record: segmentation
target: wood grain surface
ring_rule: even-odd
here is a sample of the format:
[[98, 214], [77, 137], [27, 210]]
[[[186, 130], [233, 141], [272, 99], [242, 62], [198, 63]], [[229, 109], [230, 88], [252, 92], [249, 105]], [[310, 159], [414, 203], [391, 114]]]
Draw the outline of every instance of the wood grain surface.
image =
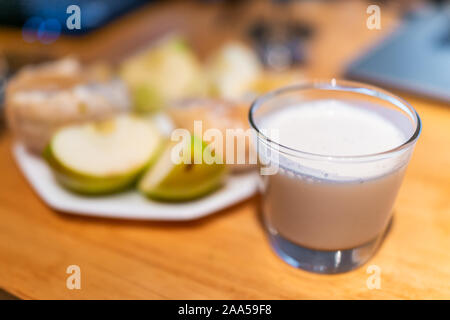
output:
[[[0, 140], [0, 287], [21, 298], [30, 299], [234, 299], [407, 299], [450, 298], [450, 106], [399, 93], [416, 108], [423, 121], [423, 129], [396, 203], [393, 227], [376, 255], [364, 267], [341, 275], [317, 275], [290, 267], [276, 256], [269, 246], [259, 222], [256, 197], [204, 219], [191, 222], [139, 222], [88, 218], [56, 212], [47, 207], [32, 190], [17, 168], [11, 153], [12, 136], [6, 131], [1, 132]], [[308, 77], [339, 77], [348, 62], [384, 36], [395, 26], [399, 12], [394, 5], [382, 9], [382, 31], [369, 31], [365, 26], [367, 2], [351, 1], [337, 2], [301, 3], [293, 11], [295, 15], [314, 24], [315, 33], [309, 48], [309, 64], [301, 70]], [[133, 32], [130, 24], [135, 23], [141, 31], [146, 15], [173, 16], [172, 23], [191, 25], [194, 18], [204, 22], [203, 28], [195, 27], [190, 36], [196, 47], [205, 52], [215, 45], [217, 38], [226, 39], [229, 32], [217, 27], [216, 17], [221, 11], [216, 7], [197, 8], [197, 5], [169, 4], [156, 9], [142, 10], [126, 20], [127, 32]], [[81, 290], [67, 290], [66, 285], [66, 267], [74, 264], [81, 267]], [[370, 264], [381, 267], [381, 288], [369, 290], [366, 284], [369, 274], [365, 271]], [[114, 24], [100, 32], [109, 47], [120, 46], [118, 27]], [[258, 4], [242, 8], [239, 14], [246, 17], [249, 10], [256, 14], [265, 10]], [[86, 42], [79, 38], [80, 46], [96, 52], [93, 33]], [[0, 34], [0, 39], [14, 36], [3, 30]], [[99, 52], [107, 52], [106, 45], [101, 42]], [[147, 20], [147, 29], [151, 31], [151, 21]], [[120, 55], [115, 50], [112, 60]], [[145, 40], [147, 36], [140, 34], [139, 39]], [[236, 22], [236, 30], [243, 26]]]

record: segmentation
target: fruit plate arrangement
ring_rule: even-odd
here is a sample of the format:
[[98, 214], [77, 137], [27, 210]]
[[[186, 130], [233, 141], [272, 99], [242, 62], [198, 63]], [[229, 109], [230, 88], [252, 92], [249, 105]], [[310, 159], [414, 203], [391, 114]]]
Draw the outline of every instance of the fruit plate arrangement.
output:
[[237, 203], [251, 196], [256, 192], [258, 184], [258, 174], [254, 172], [230, 175], [223, 187], [208, 195], [193, 201], [177, 203], [165, 203], [150, 200], [134, 190], [100, 197], [87, 197], [70, 192], [61, 186], [55, 179], [50, 168], [43, 159], [28, 152], [22, 143], [16, 143], [13, 147], [13, 153], [18, 164], [25, 177], [42, 200], [53, 209], [64, 212], [82, 215], [112, 218], [150, 220], [192, 220], [206, 216]]
[[[249, 130], [247, 116], [250, 98], [266, 91], [266, 79], [256, 54], [243, 44], [229, 43], [202, 63], [182, 36], [171, 35], [128, 57], [115, 68], [102, 60], [86, 65], [73, 58], [65, 58], [51, 62], [24, 67], [9, 80], [5, 92], [6, 119], [17, 141], [12, 149], [19, 167], [31, 185], [46, 204], [59, 211], [85, 215], [127, 219], [182, 220], [196, 219], [230, 206], [251, 196], [256, 192], [259, 178], [254, 164], [226, 164], [215, 160], [217, 155], [225, 157], [228, 152], [234, 152], [234, 146], [229, 149], [228, 144], [211, 147], [194, 128], [195, 121], [202, 121], [206, 130], [215, 129], [225, 135], [228, 129]], [[177, 143], [169, 138], [175, 129], [183, 129], [189, 137]], [[250, 141], [245, 143], [245, 154], [250, 154]]]

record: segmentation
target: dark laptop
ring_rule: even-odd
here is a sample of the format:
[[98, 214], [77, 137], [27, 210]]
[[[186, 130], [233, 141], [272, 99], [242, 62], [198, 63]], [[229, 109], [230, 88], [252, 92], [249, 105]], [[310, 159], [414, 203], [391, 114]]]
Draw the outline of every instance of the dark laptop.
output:
[[440, 7], [428, 8], [415, 13], [408, 16], [403, 24], [392, 34], [367, 53], [352, 63], [347, 70], [347, 77], [412, 92], [429, 97], [450, 102], [450, 5]]

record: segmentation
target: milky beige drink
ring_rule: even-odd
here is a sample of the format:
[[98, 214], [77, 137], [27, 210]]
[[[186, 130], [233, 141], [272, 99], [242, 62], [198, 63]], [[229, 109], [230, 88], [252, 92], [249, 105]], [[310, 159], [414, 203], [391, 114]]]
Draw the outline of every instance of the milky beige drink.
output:
[[327, 81], [317, 81], [284, 87], [256, 99], [250, 108], [249, 119], [259, 160], [262, 179], [261, 190], [261, 209], [268, 238], [275, 252], [286, 262], [295, 267], [319, 273], [339, 273], [351, 270], [365, 263], [376, 252], [388, 228], [397, 194], [408, 163], [421, 129], [420, 119], [416, 112], [406, 101], [379, 88], [360, 83], [333, 80]]
[[[270, 232], [302, 247], [318, 250], [339, 250], [359, 247], [377, 238], [386, 228], [389, 222], [395, 199], [403, 177], [409, 154], [400, 155], [396, 158], [379, 156], [374, 159], [360, 159], [364, 155], [379, 154], [403, 145], [415, 130], [402, 113], [392, 109], [380, 108], [372, 104], [355, 101], [325, 99], [299, 103], [270, 112], [259, 121], [259, 128], [267, 131], [272, 141], [286, 147], [274, 161], [278, 161], [279, 169], [276, 174], [264, 176], [263, 204], [262, 208]], [[303, 153], [299, 156], [289, 150], [299, 150]]]

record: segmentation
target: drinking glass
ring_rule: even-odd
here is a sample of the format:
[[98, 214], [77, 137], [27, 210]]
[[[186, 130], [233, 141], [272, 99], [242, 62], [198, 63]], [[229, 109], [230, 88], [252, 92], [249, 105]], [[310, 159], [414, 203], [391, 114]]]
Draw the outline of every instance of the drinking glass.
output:
[[[382, 89], [361, 83], [346, 81], [318, 81], [285, 87], [262, 96], [255, 100], [249, 112], [249, 119], [261, 169], [261, 208], [265, 229], [274, 251], [286, 262], [295, 267], [318, 273], [339, 273], [351, 270], [363, 264], [376, 252], [388, 230], [391, 222], [394, 203], [414, 147], [421, 130], [421, 121], [416, 111], [404, 100]], [[346, 156], [338, 156], [311, 153], [282, 144], [263, 130], [262, 123], [282, 108], [298, 107], [306, 103], [332, 99], [349, 103], [354, 106], [366, 108], [388, 119], [396, 119], [392, 123], [407, 136], [403, 143], [392, 149], [377, 153]]]

